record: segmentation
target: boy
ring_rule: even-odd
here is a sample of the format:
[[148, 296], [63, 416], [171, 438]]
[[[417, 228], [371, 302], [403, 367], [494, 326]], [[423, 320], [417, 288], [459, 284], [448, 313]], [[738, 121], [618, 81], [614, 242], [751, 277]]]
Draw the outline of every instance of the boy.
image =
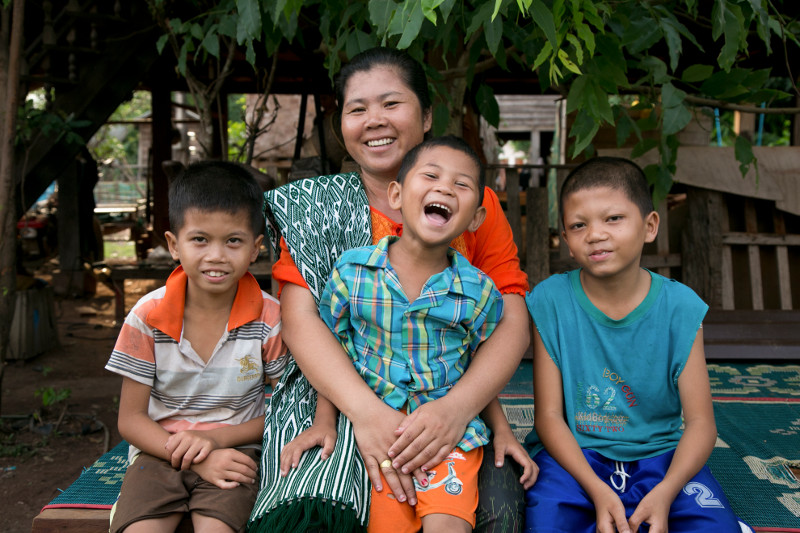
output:
[[118, 425], [120, 433], [130, 444], [128, 469], [111, 520], [111, 532], [174, 531], [185, 513], [190, 512], [194, 531], [243, 531], [256, 497], [257, 460], [264, 424], [264, 375], [277, 379], [285, 365], [287, 353], [280, 336], [280, 313], [278, 301], [262, 291], [247, 268], [257, 258], [263, 236], [262, 191], [248, 170], [228, 162], [204, 162], [191, 165], [169, 186], [169, 211], [171, 231], [165, 232], [171, 256], [180, 263], [163, 287], [144, 296], [128, 315], [106, 368], [123, 376]]
[[[440, 137], [423, 142], [405, 156], [396, 181], [389, 184], [389, 201], [392, 208], [402, 210], [403, 236], [383, 238], [377, 245], [345, 251], [337, 262], [320, 300], [320, 315], [342, 343], [362, 377], [389, 406], [411, 412], [422, 404], [443, 397], [464, 372], [473, 353], [491, 333], [502, 315], [502, 298], [490, 279], [449, 246], [451, 241], [467, 230], [474, 231], [482, 223], [486, 209], [481, 206], [485, 179], [481, 162], [469, 146], [457, 137]], [[478, 494], [476, 476], [482, 460], [482, 446], [488, 443], [489, 432], [482, 419], [471, 420], [461, 441], [445, 460], [415, 482], [418, 502], [414, 508], [386, 492], [372, 490], [368, 531], [473, 531]], [[282, 449], [281, 472], [296, 466], [302, 453], [315, 445], [323, 446], [323, 456], [331, 453], [336, 437], [336, 409], [320, 395], [314, 425]], [[494, 445], [500, 455], [510, 455], [524, 467], [520, 482], [527, 488], [535, 481], [536, 467], [514, 437], [496, 398], [482, 413], [495, 432]], [[388, 458], [380, 464], [381, 476], [394, 471]]]
[[535, 429], [527, 439], [541, 472], [537, 485], [527, 491], [526, 532], [635, 532], [646, 522], [651, 533], [698, 531], [740, 532], [740, 526], [718, 484], [705, 465], [717, 439], [700, 324], [708, 308], [690, 288], [639, 267], [643, 246], [656, 238], [659, 221], [643, 171], [627, 159], [602, 157], [589, 160], [572, 171], [562, 187], [560, 202], [564, 240], [580, 269], [553, 276], [536, 286], [526, 299], [534, 324], [534, 367]]

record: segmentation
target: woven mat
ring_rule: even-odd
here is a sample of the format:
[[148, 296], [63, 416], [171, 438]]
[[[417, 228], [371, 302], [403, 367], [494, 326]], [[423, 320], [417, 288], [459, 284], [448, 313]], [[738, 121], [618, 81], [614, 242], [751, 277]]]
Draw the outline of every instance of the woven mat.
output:
[[[719, 481], [738, 516], [761, 531], [800, 532], [800, 407], [800, 365], [713, 364], [708, 366], [719, 439], [707, 464]], [[523, 439], [533, 426], [532, 362], [525, 360], [501, 395], [501, 402], [516, 436]]]
[[110, 509], [117, 499], [127, 465], [128, 446], [127, 442], [122, 441], [81, 473], [80, 477], [42, 509], [57, 508], [83, 508]]

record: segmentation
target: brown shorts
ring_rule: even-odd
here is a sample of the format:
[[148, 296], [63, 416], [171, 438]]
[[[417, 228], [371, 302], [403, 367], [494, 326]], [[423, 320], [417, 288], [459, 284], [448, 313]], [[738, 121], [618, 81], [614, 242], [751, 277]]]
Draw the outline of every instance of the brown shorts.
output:
[[[204, 480], [191, 470], [176, 470], [168, 462], [141, 452], [126, 470], [119, 497], [112, 510], [110, 533], [118, 533], [136, 521], [163, 517], [176, 513], [196, 513], [218, 519], [237, 531], [244, 531], [251, 512], [256, 500], [259, 484], [242, 484], [232, 489], [222, 489]], [[254, 449], [239, 449], [259, 464], [259, 451]]]

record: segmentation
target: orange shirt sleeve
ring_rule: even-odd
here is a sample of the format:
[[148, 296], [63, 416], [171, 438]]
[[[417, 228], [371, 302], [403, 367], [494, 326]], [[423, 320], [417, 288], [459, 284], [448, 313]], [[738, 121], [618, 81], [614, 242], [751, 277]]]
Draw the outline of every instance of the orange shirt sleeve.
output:
[[309, 288], [298, 269], [289, 252], [285, 239], [281, 236], [280, 241], [280, 255], [277, 261], [274, 262], [272, 268], [272, 276], [279, 284], [278, 297], [286, 283], [291, 283], [302, 287]]
[[513, 239], [513, 233], [495, 192], [487, 187], [485, 191], [483, 205], [487, 211], [486, 217], [483, 223], [474, 234], [476, 240], [473, 255], [471, 259], [472, 264], [486, 273], [494, 282], [502, 294], [519, 294], [524, 296], [529, 287], [527, 274], [521, 270], [517, 247]]

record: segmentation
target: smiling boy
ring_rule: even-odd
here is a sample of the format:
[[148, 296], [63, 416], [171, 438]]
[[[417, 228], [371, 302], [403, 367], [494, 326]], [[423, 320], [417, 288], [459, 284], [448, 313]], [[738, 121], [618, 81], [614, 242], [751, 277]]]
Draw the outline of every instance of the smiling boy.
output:
[[[320, 300], [320, 315], [342, 344], [362, 378], [390, 407], [410, 413], [422, 405], [445, 396], [467, 368], [473, 353], [495, 328], [502, 315], [503, 300], [491, 280], [449, 245], [466, 230], [475, 231], [486, 216], [482, 202], [485, 177], [478, 155], [461, 139], [452, 136], [427, 140], [410, 151], [403, 160], [397, 180], [389, 185], [389, 205], [403, 213], [403, 235], [384, 238], [377, 245], [346, 251], [337, 262]], [[468, 424], [465, 434], [447, 459], [416, 480], [417, 506], [412, 506], [384, 491], [372, 490], [368, 532], [471, 531], [474, 526], [478, 494], [477, 475], [483, 454], [482, 447], [489, 442], [489, 429], [478, 416]], [[336, 411], [320, 395], [314, 425], [282, 449], [281, 470], [296, 466], [302, 452], [316, 445], [323, 446], [323, 454], [331, 452], [335, 438]], [[524, 467], [520, 481], [526, 488], [534, 482], [537, 469], [513, 435], [496, 398], [482, 413], [495, 433], [494, 445], [501, 455], [510, 455]], [[392, 460], [387, 457], [380, 465], [382, 477], [393, 472]]]
[[700, 326], [708, 307], [690, 288], [640, 267], [643, 245], [656, 239], [659, 224], [645, 175], [636, 164], [626, 159], [602, 157], [589, 160], [572, 171], [563, 184], [560, 202], [564, 240], [580, 269], [553, 276], [537, 285], [525, 299], [534, 322], [534, 394], [536, 408], [534, 430], [528, 437], [531, 453], [541, 470], [537, 485], [527, 491], [526, 532], [605, 533], [637, 531], [646, 522], [651, 533], [713, 531], [731, 533], [751, 530], [735, 518], [721, 488], [705, 464], [717, 438]]
[[264, 377], [278, 378], [286, 363], [286, 348], [281, 339], [279, 303], [263, 291], [247, 269], [257, 257], [263, 234], [261, 189], [247, 169], [228, 162], [204, 162], [191, 165], [171, 183], [169, 194], [170, 228], [165, 234], [173, 259], [180, 262], [163, 287], [141, 298], [127, 317], [106, 368], [123, 376], [118, 422], [120, 434], [130, 444], [129, 463], [118, 500], [112, 512], [111, 531], [142, 532], [175, 530], [185, 513], [190, 513], [194, 531], [243, 531], [256, 497], [257, 462], [264, 422]]

